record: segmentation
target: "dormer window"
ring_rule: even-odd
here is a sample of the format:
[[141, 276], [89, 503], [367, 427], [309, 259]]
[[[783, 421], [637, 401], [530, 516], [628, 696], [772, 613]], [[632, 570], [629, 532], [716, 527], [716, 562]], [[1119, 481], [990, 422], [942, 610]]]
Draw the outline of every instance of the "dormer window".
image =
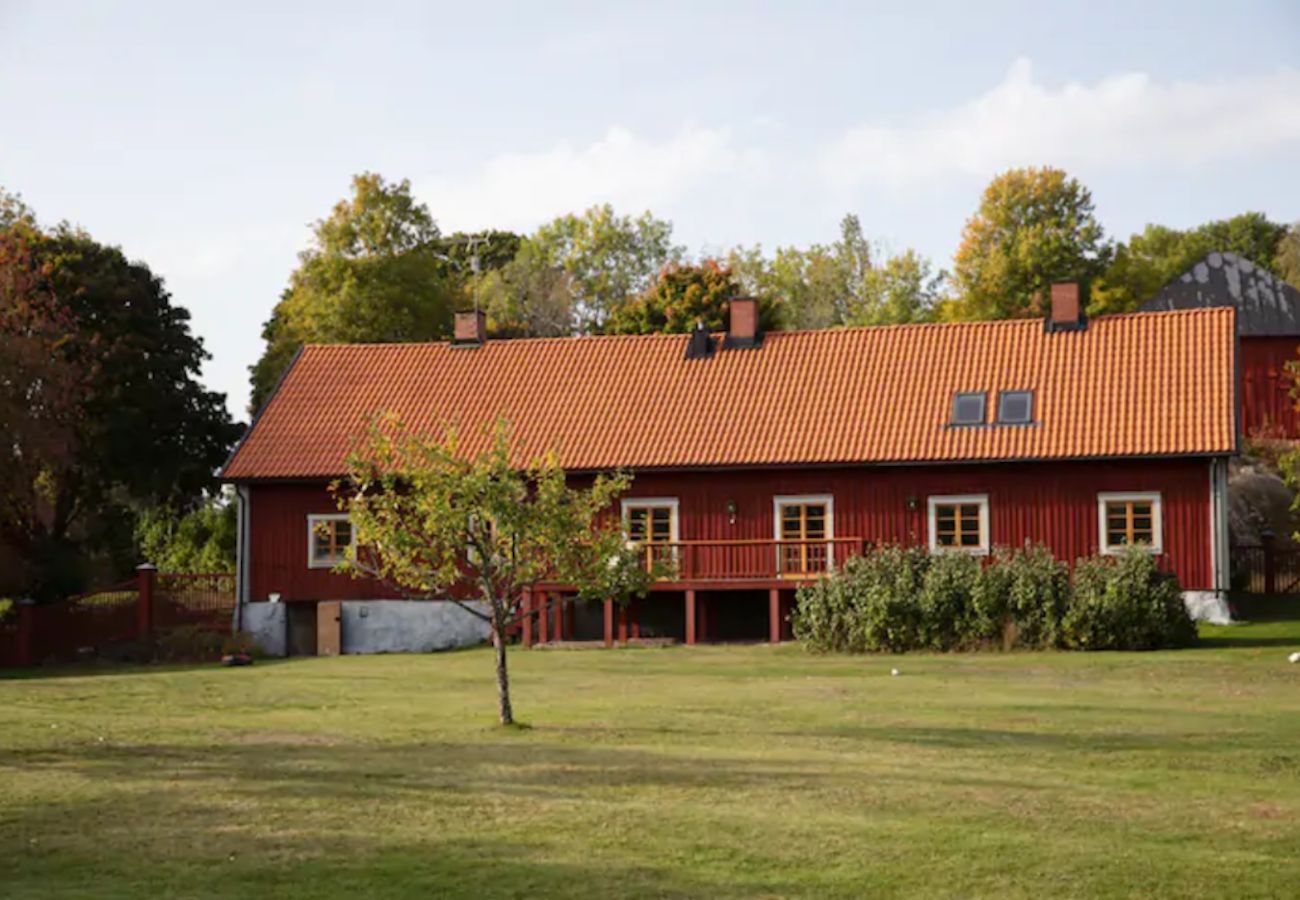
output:
[[975, 426], [985, 424], [986, 416], [986, 394], [982, 392], [959, 392], [954, 395], [952, 407], [951, 426]]
[[1033, 424], [1033, 391], [1000, 391], [998, 397], [997, 424], [1019, 425], [1024, 424]]

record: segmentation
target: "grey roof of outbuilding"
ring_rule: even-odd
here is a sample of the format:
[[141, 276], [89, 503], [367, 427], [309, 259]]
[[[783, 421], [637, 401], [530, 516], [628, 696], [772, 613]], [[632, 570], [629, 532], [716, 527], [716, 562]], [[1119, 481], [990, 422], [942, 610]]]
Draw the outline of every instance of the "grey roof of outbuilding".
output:
[[1235, 254], [1213, 252], [1163, 287], [1155, 296], [1140, 307], [1141, 312], [1213, 307], [1236, 306], [1239, 333], [1246, 336], [1300, 336], [1300, 291], [1261, 267]]

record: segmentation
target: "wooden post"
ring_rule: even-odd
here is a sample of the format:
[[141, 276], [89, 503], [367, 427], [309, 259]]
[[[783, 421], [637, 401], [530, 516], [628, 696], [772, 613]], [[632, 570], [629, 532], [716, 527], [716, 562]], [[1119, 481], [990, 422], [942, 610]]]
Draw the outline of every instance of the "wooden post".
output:
[[1261, 533], [1260, 537], [1261, 541], [1263, 561], [1264, 593], [1269, 596], [1276, 594], [1276, 569], [1275, 546], [1275, 535], [1272, 530], [1266, 528]]
[[631, 604], [624, 604], [620, 606], [619, 613], [618, 638], [620, 645], [625, 647], [628, 642], [628, 618], [629, 614], [628, 607]]
[[603, 600], [604, 624], [604, 646], [608, 648], [613, 646], [614, 638], [614, 630], [613, 601], [609, 599]]
[[137, 639], [146, 639], [152, 634], [154, 618], [154, 592], [157, 569], [153, 564], [145, 563], [137, 566], [137, 589], [138, 593], [137, 608]]
[[779, 589], [769, 589], [769, 641], [775, 645], [781, 641], [780, 600], [780, 594]]
[[533, 626], [533, 592], [531, 587], [525, 587], [523, 591], [522, 608], [522, 641], [524, 646], [529, 647], [534, 645]]
[[35, 601], [31, 599], [20, 599], [16, 603], [18, 611], [18, 643], [16, 664], [20, 667], [31, 667], [35, 662], [33, 648]]
[[548, 607], [550, 599], [550, 594], [543, 592], [540, 597], [540, 604], [538, 621], [539, 627], [539, 642], [544, 644], [549, 642], [549, 617], [550, 613]]
[[692, 589], [688, 589], [685, 593], [685, 641], [687, 645], [694, 645], [696, 642], [696, 592]]

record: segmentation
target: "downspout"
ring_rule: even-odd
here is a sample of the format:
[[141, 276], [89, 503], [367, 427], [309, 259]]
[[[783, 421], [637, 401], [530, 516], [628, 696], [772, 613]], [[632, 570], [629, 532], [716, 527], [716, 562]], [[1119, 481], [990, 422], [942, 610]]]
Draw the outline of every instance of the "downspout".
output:
[[249, 568], [248, 564], [251, 494], [247, 485], [236, 485], [237, 536], [236, 557], [236, 600], [233, 625], [236, 635], [241, 630], [243, 605], [248, 602], [249, 582]]

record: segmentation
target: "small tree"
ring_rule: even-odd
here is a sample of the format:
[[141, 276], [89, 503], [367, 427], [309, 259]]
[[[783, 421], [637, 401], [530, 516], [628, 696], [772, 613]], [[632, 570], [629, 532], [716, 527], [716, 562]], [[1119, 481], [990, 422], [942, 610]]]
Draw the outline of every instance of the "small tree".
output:
[[[452, 428], [440, 439], [407, 433], [393, 418], [382, 418], [370, 428], [368, 441], [348, 459], [348, 476], [332, 486], [340, 508], [350, 513], [356, 549], [341, 567], [355, 577], [374, 577], [415, 598], [446, 598], [489, 625], [495, 656], [500, 723], [513, 724], [507, 665], [507, 632], [521, 618], [524, 589], [542, 579], [573, 585], [584, 598], [603, 597], [623, 602], [646, 593], [656, 573], [632, 563], [635, 553], [628, 547], [618, 519], [607, 514], [613, 500], [627, 489], [631, 480], [625, 473], [597, 476], [588, 489], [571, 488], [553, 453], [520, 468], [515, 462], [508, 424], [498, 421], [489, 446], [478, 454], [468, 454]], [[463, 599], [477, 593], [479, 603]]]

